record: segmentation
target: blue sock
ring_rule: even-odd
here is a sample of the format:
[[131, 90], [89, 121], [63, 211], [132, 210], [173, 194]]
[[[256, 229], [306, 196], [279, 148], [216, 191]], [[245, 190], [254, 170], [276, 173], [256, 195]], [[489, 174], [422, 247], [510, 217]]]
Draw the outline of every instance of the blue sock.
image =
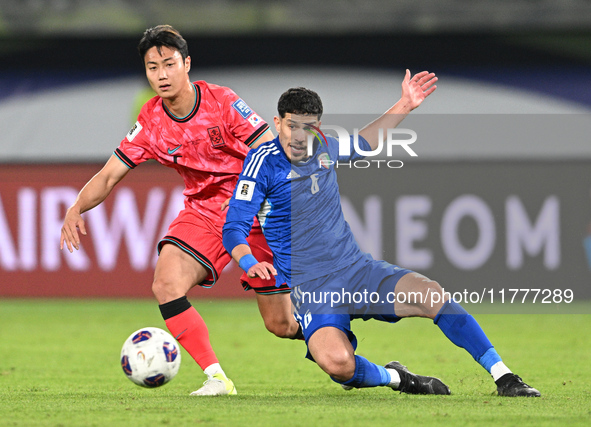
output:
[[467, 350], [474, 359], [490, 372], [490, 367], [495, 363], [501, 360], [491, 343], [480, 326], [472, 316], [460, 305], [452, 300], [448, 300], [442, 307], [434, 319], [434, 323], [438, 325], [447, 338], [456, 345]]
[[391, 377], [384, 367], [374, 364], [363, 357], [356, 355], [355, 360], [356, 363], [354, 376], [349, 380], [345, 382], [340, 382], [331, 377], [335, 382], [357, 388], [384, 386], [388, 385], [391, 381]]
[[495, 349], [491, 347], [491, 348], [486, 351], [477, 361], [480, 365], [482, 365], [490, 374], [492, 366], [498, 362], [502, 361], [501, 357], [498, 354]]

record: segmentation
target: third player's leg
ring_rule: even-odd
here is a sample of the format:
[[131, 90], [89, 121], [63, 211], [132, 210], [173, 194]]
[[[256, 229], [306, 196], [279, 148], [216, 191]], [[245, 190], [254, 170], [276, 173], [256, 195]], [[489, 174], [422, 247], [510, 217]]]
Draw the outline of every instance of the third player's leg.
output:
[[292, 313], [292, 307], [289, 293], [281, 293], [268, 295], [256, 293], [258, 308], [268, 331], [281, 338], [291, 338], [295, 337], [299, 329], [299, 324], [295, 319]]

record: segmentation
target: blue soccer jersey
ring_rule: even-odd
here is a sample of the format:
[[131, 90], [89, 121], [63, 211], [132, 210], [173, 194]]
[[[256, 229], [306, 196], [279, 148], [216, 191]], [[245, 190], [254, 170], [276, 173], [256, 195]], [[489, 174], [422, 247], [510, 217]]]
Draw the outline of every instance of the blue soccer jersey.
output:
[[[339, 141], [327, 135], [327, 140], [315, 147], [314, 154], [306, 162], [295, 164], [290, 162], [277, 138], [249, 152], [232, 198], [223, 231], [224, 245], [230, 253], [237, 244], [245, 243], [254, 218], [257, 214], [268, 243], [274, 255], [274, 265], [278, 272], [276, 284], [286, 283], [293, 287], [346, 267], [365, 256], [358, 246], [342, 212], [340, 197], [335, 168], [336, 163], [354, 160], [361, 157], [354, 150], [352, 136], [349, 156], [339, 158]], [[370, 147], [366, 140], [359, 136], [359, 148], [369, 152]]]

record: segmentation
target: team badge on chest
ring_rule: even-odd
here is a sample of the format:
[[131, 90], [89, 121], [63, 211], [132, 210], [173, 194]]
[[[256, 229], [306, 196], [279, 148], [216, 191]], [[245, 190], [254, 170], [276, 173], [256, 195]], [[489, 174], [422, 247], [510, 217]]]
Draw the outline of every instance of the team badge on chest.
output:
[[212, 146], [212, 147], [217, 148], [223, 147], [226, 144], [222, 136], [222, 134], [218, 126], [214, 126], [216, 127], [208, 128], [208, 132]]

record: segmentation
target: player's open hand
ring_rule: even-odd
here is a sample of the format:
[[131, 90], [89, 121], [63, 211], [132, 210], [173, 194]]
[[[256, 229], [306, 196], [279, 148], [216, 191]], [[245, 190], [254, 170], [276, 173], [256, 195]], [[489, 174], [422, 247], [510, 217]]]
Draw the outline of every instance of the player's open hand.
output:
[[435, 84], [438, 80], [434, 73], [430, 73], [427, 71], [420, 72], [411, 77], [411, 72], [407, 68], [405, 77], [402, 83], [402, 94], [401, 98], [404, 99], [411, 110], [417, 108], [427, 96], [434, 92], [437, 87]]
[[60, 246], [60, 250], [63, 250], [64, 244], [65, 243], [70, 253], [72, 253], [74, 248], [79, 251], [80, 240], [78, 230], [79, 230], [82, 235], [86, 235], [85, 223], [80, 214], [80, 213], [71, 208], [67, 211], [61, 231]]
[[252, 278], [259, 277], [266, 280], [271, 280], [272, 276], [277, 274], [276, 270], [273, 265], [267, 262], [263, 261], [254, 265], [249, 269], [247, 273], [248, 277]]

